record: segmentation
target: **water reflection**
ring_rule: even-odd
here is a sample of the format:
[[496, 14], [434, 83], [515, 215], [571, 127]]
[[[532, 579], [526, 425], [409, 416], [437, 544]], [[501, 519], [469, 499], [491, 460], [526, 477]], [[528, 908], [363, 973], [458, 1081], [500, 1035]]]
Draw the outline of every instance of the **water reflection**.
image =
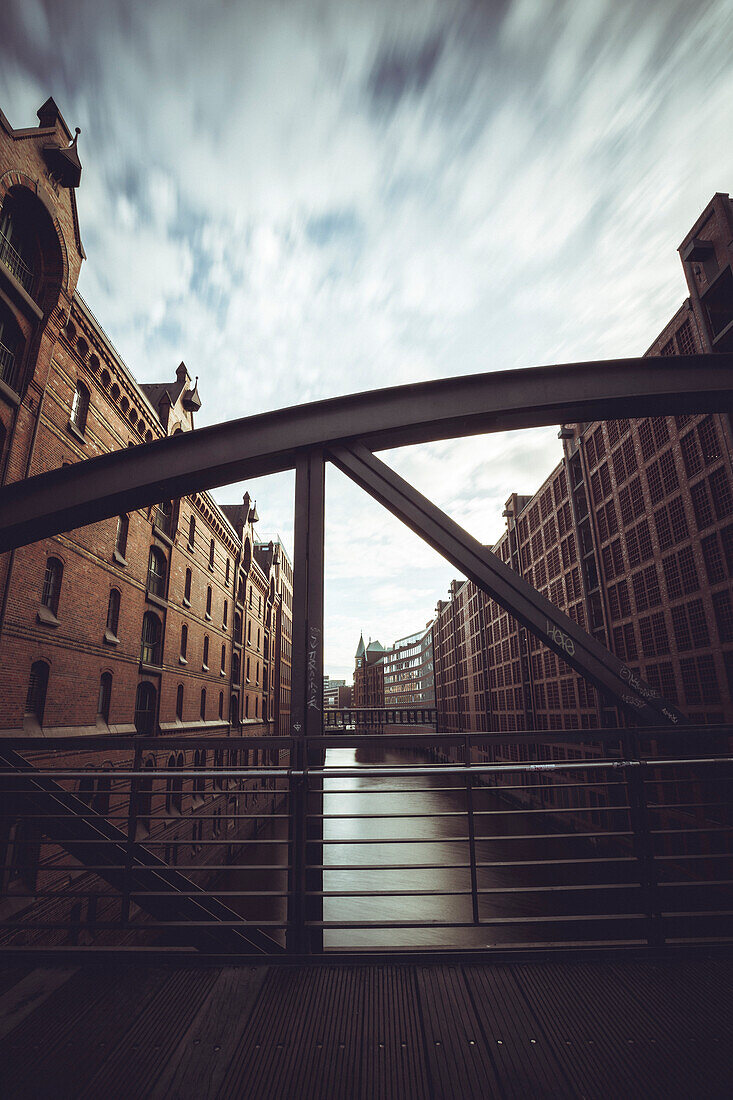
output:
[[[635, 864], [622, 838], [608, 838], [593, 847], [564, 819], [542, 812], [539, 803], [528, 811], [484, 786], [474, 789], [477, 879], [480, 918], [497, 922], [474, 927], [465, 785], [461, 776], [432, 775], [375, 777], [357, 774], [347, 777], [335, 776], [324, 779], [324, 892], [324, 920], [328, 922], [434, 922], [432, 927], [347, 928], [325, 930], [325, 948], [437, 946], [446, 947], [476, 947], [564, 938], [571, 942], [601, 935], [613, 940], [618, 926], [602, 914], [640, 912], [639, 890], [634, 883]], [[287, 859], [287, 822], [268, 822], [258, 837], [279, 843], [249, 845], [242, 851], [241, 866], [227, 874], [228, 889], [286, 890], [287, 875], [271, 866]], [[374, 747], [328, 749], [326, 767], [353, 768], [363, 764], [416, 765], [432, 762], [418, 753]], [[240, 899], [235, 908], [252, 921], [285, 919], [286, 899]], [[606, 863], [603, 856], [621, 856], [623, 860]], [[580, 888], [558, 892], [556, 885]], [[551, 924], [541, 918], [550, 915], [559, 919]], [[389, 896], [363, 896], [385, 891]]]

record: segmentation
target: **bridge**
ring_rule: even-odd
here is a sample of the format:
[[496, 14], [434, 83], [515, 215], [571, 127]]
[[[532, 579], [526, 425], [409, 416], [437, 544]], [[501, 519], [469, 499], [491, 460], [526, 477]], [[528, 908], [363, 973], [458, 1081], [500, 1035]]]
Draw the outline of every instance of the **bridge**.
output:
[[[730, 833], [731, 729], [690, 727], [679, 710], [376, 457], [375, 449], [513, 428], [619, 417], [713, 411], [733, 408], [733, 356], [718, 355], [576, 364], [496, 373], [383, 390], [250, 417], [90, 460], [0, 489], [0, 549], [5, 550], [161, 500], [292, 467], [296, 470], [292, 725], [290, 738], [250, 739], [84, 738], [84, 752], [100, 761], [90, 772], [78, 764], [79, 740], [6, 738], [0, 751], [4, 803], [28, 823], [19, 840], [31, 853], [41, 827], [59, 853], [32, 892], [43, 901], [30, 925], [12, 917], [3, 921], [5, 1052], [12, 1060], [11, 1095], [39, 1095], [60, 1079], [77, 1082], [69, 1095], [158, 1091], [158, 1095], [468, 1096], [545, 1095], [725, 1095], [730, 1079], [730, 1041], [725, 1029], [733, 906]], [[437, 732], [426, 709], [343, 714], [335, 726], [322, 711], [325, 466], [330, 461], [424, 539], [620, 708], [628, 724], [616, 730], [514, 734]], [[166, 821], [194, 810], [218, 823], [215, 840], [166, 841]], [[83, 943], [90, 930], [59, 919], [57, 906], [76, 896], [95, 899], [94, 946]], [[326, 752], [348, 747], [363, 755], [357, 766], [324, 765]], [[338, 800], [357, 787], [361, 808], [342, 813]], [[234, 864], [245, 869], [246, 887], [221, 877]], [[128, 767], [107, 767], [109, 753], [127, 753]], [[357, 882], [346, 891], [337, 876], [356, 870]], [[263, 889], [255, 884], [264, 870], [274, 876]], [[84, 1055], [68, 1061], [71, 1040]], [[93, 796], [78, 797], [82, 778]]]

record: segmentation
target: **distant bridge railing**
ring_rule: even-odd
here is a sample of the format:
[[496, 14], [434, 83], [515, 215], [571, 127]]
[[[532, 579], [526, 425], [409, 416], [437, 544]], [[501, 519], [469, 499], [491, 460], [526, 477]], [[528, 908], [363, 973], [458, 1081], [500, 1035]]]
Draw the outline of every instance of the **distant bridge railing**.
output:
[[437, 712], [435, 706], [417, 707], [405, 707], [365, 708], [361, 707], [339, 708], [324, 708], [323, 717], [323, 728], [327, 731], [333, 729], [372, 729], [387, 726], [411, 726], [437, 728]]

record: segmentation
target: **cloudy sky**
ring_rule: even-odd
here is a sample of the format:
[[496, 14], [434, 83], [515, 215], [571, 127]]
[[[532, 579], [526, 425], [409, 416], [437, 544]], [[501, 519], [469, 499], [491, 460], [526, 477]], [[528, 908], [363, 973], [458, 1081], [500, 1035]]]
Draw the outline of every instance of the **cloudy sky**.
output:
[[[397, 383], [547, 363], [642, 354], [686, 294], [675, 248], [714, 192], [733, 189], [733, 18], [729, 0], [294, 0], [123, 0], [5, 0], [0, 48], [0, 105], [15, 127], [33, 125], [37, 108], [52, 93], [70, 127], [79, 125], [83, 178], [78, 197], [86, 260], [79, 289], [139, 381], [171, 379], [181, 358], [200, 379], [201, 425], [295, 403]], [[326, 672], [349, 678], [360, 630], [387, 643], [427, 623], [455, 571], [333, 469], [327, 483]], [[387, 460], [485, 543], [496, 541], [509, 492], [532, 492], [561, 456], [555, 428], [390, 452]], [[292, 548], [292, 477], [284, 475], [253, 482], [264, 537], [277, 530]], [[215, 492], [221, 502], [237, 500], [243, 485]]]

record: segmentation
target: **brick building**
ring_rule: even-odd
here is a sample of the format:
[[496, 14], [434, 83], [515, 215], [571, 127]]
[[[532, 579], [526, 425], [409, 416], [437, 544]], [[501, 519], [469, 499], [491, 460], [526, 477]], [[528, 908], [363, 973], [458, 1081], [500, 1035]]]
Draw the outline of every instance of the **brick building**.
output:
[[398, 640], [391, 649], [386, 651], [383, 659], [384, 693], [384, 704], [386, 708], [405, 706], [412, 707], [433, 707], [435, 703], [435, 688], [433, 654], [433, 639], [432, 624], [428, 624], [426, 628], [411, 635]]
[[[649, 418], [567, 425], [560, 430], [564, 457], [532, 497], [511, 495], [504, 511], [508, 527], [492, 551], [697, 722], [733, 722], [733, 608], [730, 597], [733, 572], [733, 441], [728, 413], [711, 415]], [[618, 723], [618, 711], [472, 583], [452, 582], [449, 600], [438, 604], [435, 632], [436, 692], [442, 727], [449, 730], [591, 729]], [[728, 350], [733, 346], [733, 206], [727, 195], [717, 194], [679, 247], [690, 295], [646, 353], [659, 356]]]
[[[206, 491], [89, 525], [0, 556], [0, 735], [49, 735], [214, 734], [234, 737], [289, 731], [292, 568], [281, 544], [257, 545], [250, 511], [239, 529]], [[38, 111], [39, 127], [15, 131], [0, 112], [0, 478], [4, 484], [106, 453], [191, 430], [201, 403], [197, 385], [182, 362], [169, 381], [140, 386], [75, 288], [84, 255], [74, 195], [82, 173], [75, 143], [52, 98]], [[181, 836], [191, 840], [191, 854], [200, 853], [202, 838], [227, 834], [227, 811], [236, 812], [236, 796], [186, 787], [174, 780], [147, 788], [141, 819], [144, 836], [165, 838], [166, 861], [176, 862]], [[19, 825], [5, 813], [0, 844], [3, 891], [32, 886], [33, 866], [18, 872]], [[207, 763], [205, 748], [171, 754], [150, 754], [147, 763], [172, 769]], [[93, 779], [78, 784], [80, 799], [104, 813], [110, 809], [110, 790], [99, 792]], [[256, 806], [258, 781], [252, 781], [243, 797]], [[110, 752], [109, 765], [125, 767], [127, 754]], [[42, 845], [37, 862], [53, 860], [54, 854]], [[206, 800], [205, 821], [195, 818]], [[225, 762], [220, 749], [212, 762]], [[214, 858], [214, 847], [199, 857]]]
[[355, 657], [355, 667], [353, 677], [353, 707], [358, 708], [384, 708], [384, 669], [383, 660], [385, 652], [384, 648], [379, 641], [370, 641], [365, 647], [362, 634], [358, 645]]

